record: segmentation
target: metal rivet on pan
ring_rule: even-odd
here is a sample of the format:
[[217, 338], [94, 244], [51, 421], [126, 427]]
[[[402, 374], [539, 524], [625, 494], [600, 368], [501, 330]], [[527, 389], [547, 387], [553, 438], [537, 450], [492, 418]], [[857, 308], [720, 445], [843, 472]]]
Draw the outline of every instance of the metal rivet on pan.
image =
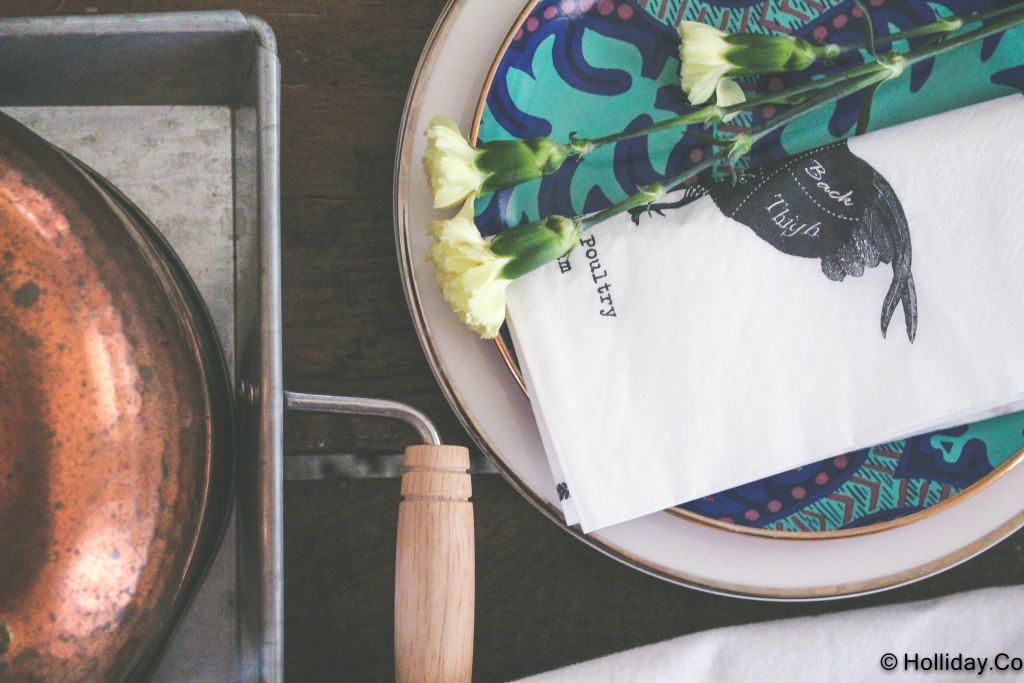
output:
[[241, 381], [239, 387], [239, 393], [241, 400], [251, 405], [255, 405], [257, 403], [258, 395], [258, 389], [250, 383], [245, 381]]

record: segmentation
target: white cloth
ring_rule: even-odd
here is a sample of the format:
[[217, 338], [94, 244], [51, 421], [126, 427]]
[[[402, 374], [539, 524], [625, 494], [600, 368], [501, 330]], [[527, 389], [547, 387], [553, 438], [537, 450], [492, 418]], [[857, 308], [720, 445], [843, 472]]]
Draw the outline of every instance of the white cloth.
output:
[[[837, 283], [822, 274], [822, 260], [785, 254], [742, 223], [725, 216], [710, 196], [635, 225], [624, 215], [590, 230], [568, 258], [571, 270], [555, 262], [516, 281], [508, 292], [509, 319], [534, 410], [557, 481], [566, 481], [573, 505], [565, 510], [568, 521], [591, 531], [844, 452], [991, 415], [1024, 397], [1024, 355], [1014, 351], [1024, 335], [1024, 317], [1018, 312], [1024, 289], [1021, 179], [1024, 175], [1024, 137], [1018, 134], [1024, 113], [1024, 97], [1012, 96], [868, 134], [849, 141], [849, 151], [869, 164], [893, 187], [909, 224], [918, 309], [916, 339], [911, 343], [898, 305], [884, 339], [879, 328], [883, 304], [894, 270], [885, 263]], [[872, 193], [851, 194], [831, 167], [823, 177], [812, 153], [788, 171], [812, 189], [835, 182], [815, 199], [828, 212]], [[817, 228], [775, 200], [761, 197], [763, 213], [782, 231]]]
[[[849, 682], [917, 679], [934, 683], [971, 681], [983, 666], [983, 675], [1000, 680], [1020, 680], [1024, 664], [1024, 587], [984, 589], [924, 602], [881, 607], [836, 614], [717, 629], [646, 646], [525, 679], [531, 683], [732, 683], [736, 681], [786, 681], [790, 683]], [[895, 666], [891, 673], [881, 665], [886, 654]]]

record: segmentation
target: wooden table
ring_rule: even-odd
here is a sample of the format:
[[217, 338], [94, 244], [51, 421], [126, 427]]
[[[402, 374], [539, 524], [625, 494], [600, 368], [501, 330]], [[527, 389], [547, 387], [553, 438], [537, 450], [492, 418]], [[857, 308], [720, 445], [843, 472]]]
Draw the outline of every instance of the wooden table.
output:
[[[236, 9], [265, 18], [276, 33], [282, 68], [282, 176], [284, 371], [288, 390], [396, 399], [418, 407], [436, 423], [447, 443], [472, 445], [434, 381], [417, 340], [404, 299], [396, 257], [392, 216], [392, 179], [395, 147], [403, 105], [417, 59], [446, 0], [50, 0], [3, 0], [0, 16]], [[476, 680], [506, 680], [712, 627], [926, 598], [960, 590], [1019, 582], [1024, 554], [1024, 535], [1019, 534], [974, 560], [929, 580], [879, 595], [836, 602], [782, 604], [724, 598], [672, 585], [628, 568], [571, 538], [494, 474], [474, 478], [477, 544]], [[285, 487], [286, 678], [289, 682], [384, 681], [393, 678], [392, 625], [395, 535], [399, 489], [397, 479], [340, 482], [292, 482]], [[286, 421], [286, 451], [396, 453], [417, 439], [411, 429], [377, 420], [289, 416]]]

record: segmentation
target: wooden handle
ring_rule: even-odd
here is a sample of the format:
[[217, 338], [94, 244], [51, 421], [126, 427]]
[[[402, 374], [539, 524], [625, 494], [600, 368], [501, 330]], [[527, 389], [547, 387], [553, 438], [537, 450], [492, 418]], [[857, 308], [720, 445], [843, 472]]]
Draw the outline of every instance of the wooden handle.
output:
[[406, 473], [403, 477], [401, 491], [404, 500], [399, 507], [396, 568], [395, 629], [396, 680], [400, 683], [448, 683], [469, 682], [471, 678], [474, 627], [475, 571], [474, 528], [470, 476], [466, 472], [470, 463], [467, 448], [450, 446], [412, 446], [405, 451]]

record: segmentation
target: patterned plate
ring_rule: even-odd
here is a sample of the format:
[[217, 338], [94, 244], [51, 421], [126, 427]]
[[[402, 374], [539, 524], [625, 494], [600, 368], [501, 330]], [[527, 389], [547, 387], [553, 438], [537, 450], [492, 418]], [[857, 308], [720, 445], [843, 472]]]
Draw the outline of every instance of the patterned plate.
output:
[[[699, 21], [732, 31], [791, 33], [809, 40], [855, 42], [864, 36], [864, 15], [852, 2], [795, 0], [534, 0], [525, 10], [498, 56], [480, 102], [474, 134], [483, 140], [548, 136], [564, 140], [572, 132], [595, 137], [690, 111], [677, 83], [679, 41], [673, 26], [681, 19]], [[910, 521], [977, 491], [1016, 463], [1024, 448], [1024, 413], [1014, 413], [835, 457], [679, 506], [677, 513], [734, 531], [783, 537], [819, 538], [876, 531]], [[477, 223], [486, 235], [552, 213], [571, 215], [598, 210], [635, 192], [640, 186], [672, 176], [709, 154], [708, 147], [668, 132], [599, 150], [582, 165], [571, 161], [549, 178], [477, 200]], [[1014, 38], [1014, 50], [996, 50], [999, 36], [915, 67], [878, 90], [873, 107], [872, 129], [1024, 90], [1024, 41]], [[765, 138], [750, 154], [750, 163], [763, 163], [851, 135], [860, 113], [860, 98], [855, 95]], [[981, 12], [996, 4], [988, 1], [869, 0], [874, 23], [895, 32], [934, 20], [937, 14]], [[749, 79], [744, 87], [776, 90], [829, 71], [823, 67], [793, 76]], [[734, 131], [764, 124], [778, 112], [767, 106], [738, 117], [719, 130]], [[514, 372], [518, 372], [507, 336], [502, 342]], [[854, 54], [838, 69], [862, 61]]]

